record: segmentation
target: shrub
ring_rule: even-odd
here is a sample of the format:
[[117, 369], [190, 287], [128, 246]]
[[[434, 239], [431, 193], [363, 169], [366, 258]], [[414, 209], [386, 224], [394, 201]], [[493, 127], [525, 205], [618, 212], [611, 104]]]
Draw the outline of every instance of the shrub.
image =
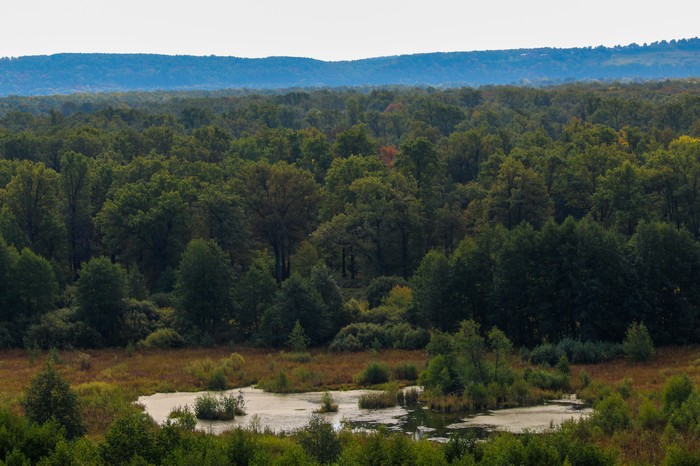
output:
[[555, 366], [562, 356], [566, 356], [570, 362], [578, 364], [594, 364], [614, 359], [623, 356], [622, 345], [616, 343], [592, 341], [581, 341], [570, 338], [566, 338], [555, 344], [545, 343], [534, 348], [529, 352], [526, 351], [522, 354], [534, 364], [547, 364], [551, 366]]
[[403, 278], [395, 276], [381, 276], [372, 280], [368, 286], [367, 285], [366, 294], [367, 300], [370, 308], [374, 308], [380, 306], [383, 301], [396, 286], [405, 286], [409, 284]]
[[76, 394], [71, 390], [69, 385], [55, 369], [50, 361], [45, 367], [32, 381], [22, 402], [26, 417], [31, 421], [41, 425], [50, 420], [54, 420], [64, 427], [69, 438], [80, 436], [86, 432]]
[[303, 429], [297, 432], [297, 440], [306, 453], [317, 460], [321, 464], [330, 464], [336, 461], [341, 452], [341, 444], [337, 434], [330, 423], [326, 422], [319, 416], [312, 416], [307, 426]]
[[670, 414], [679, 409], [686, 400], [693, 392], [693, 383], [685, 373], [684, 375], [674, 375], [669, 378], [665, 385], [662, 397], [663, 409], [666, 414]]
[[198, 419], [211, 420], [232, 420], [235, 416], [244, 414], [244, 403], [241, 391], [236, 397], [232, 394], [220, 394], [217, 396], [210, 393], [205, 393], [199, 396], [195, 400], [194, 411], [195, 415]]
[[289, 346], [294, 352], [299, 353], [304, 352], [308, 349], [309, 340], [305, 334], [299, 320], [296, 320], [295, 324], [292, 330], [289, 335], [288, 342]]
[[[133, 413], [116, 420], [105, 435], [105, 440], [100, 446], [100, 455], [105, 464], [116, 465], [143, 464], [145, 459], [150, 464], [159, 464], [160, 454], [157, 443], [158, 427], [151, 417], [144, 413]], [[139, 457], [142, 463], [131, 461]]]
[[355, 378], [356, 383], [363, 385], [374, 385], [387, 382], [389, 378], [389, 370], [387, 365], [374, 362], [370, 362], [365, 369], [356, 375]]
[[663, 427], [665, 420], [661, 411], [652, 400], [646, 399], [640, 404], [638, 412], [637, 419], [641, 427], [645, 429], [657, 429]]
[[529, 356], [530, 360], [533, 364], [547, 364], [551, 366], [555, 365], [556, 363], [562, 355], [556, 346], [550, 343], [546, 343], [536, 347], [531, 351]]
[[399, 380], [403, 380], [414, 381], [418, 379], [418, 373], [417, 369], [415, 365], [411, 363], [404, 363], [396, 366], [393, 370], [394, 378]]
[[35, 346], [46, 349], [53, 347], [60, 348], [75, 348], [96, 347], [101, 345], [101, 336], [93, 329], [89, 327], [83, 321], [75, 321], [75, 311], [67, 308], [49, 312], [41, 316], [39, 322], [30, 326], [27, 331], [24, 337], [24, 343], [25, 347], [30, 347]]
[[211, 374], [208, 379], [207, 384], [207, 388], [210, 390], [224, 390], [228, 387], [226, 375], [223, 368], [217, 367]]
[[631, 421], [631, 412], [628, 406], [619, 393], [614, 393], [601, 400], [595, 407], [595, 412], [592, 417], [593, 423], [602, 429], [607, 435], [611, 435], [616, 431], [628, 427]]
[[332, 352], [356, 352], [363, 351], [365, 348], [355, 336], [351, 334], [347, 334], [349, 335], [336, 336], [329, 346], [329, 350]]
[[558, 372], [554, 373], [543, 370], [534, 370], [527, 368], [524, 374], [525, 380], [532, 385], [539, 388], [551, 390], [561, 389], [565, 389], [569, 388], [569, 375], [564, 373]]
[[338, 411], [338, 405], [334, 403], [334, 400], [332, 396], [329, 392], [324, 392], [321, 399], [321, 408], [316, 412], [321, 413], [329, 413]]
[[285, 370], [280, 370], [276, 377], [262, 380], [258, 383], [258, 387], [268, 392], [275, 393], [288, 393], [293, 391], [293, 389], [286, 374]]
[[625, 356], [629, 359], [637, 362], [650, 360], [654, 353], [654, 347], [653, 342], [645, 325], [642, 323], [633, 322], [628, 328], [623, 343], [623, 348]]
[[156, 330], [150, 334], [144, 339], [139, 342], [139, 345], [145, 348], [179, 348], [184, 346], [184, 340], [182, 336], [172, 328], [162, 328]]
[[668, 446], [665, 457], [661, 466], [695, 466], [700, 464], [700, 453], [693, 453], [687, 449], [677, 445], [673, 444]]
[[165, 422], [165, 426], [174, 427], [183, 430], [190, 431], [194, 431], [196, 427], [197, 419], [195, 415], [192, 411], [189, 406], [185, 405], [184, 407], [180, 406], [174, 409], [170, 412], [166, 421]]
[[358, 406], [362, 409], [382, 409], [397, 406], [397, 390], [386, 390], [378, 393], [369, 393], [361, 395], [358, 400]]

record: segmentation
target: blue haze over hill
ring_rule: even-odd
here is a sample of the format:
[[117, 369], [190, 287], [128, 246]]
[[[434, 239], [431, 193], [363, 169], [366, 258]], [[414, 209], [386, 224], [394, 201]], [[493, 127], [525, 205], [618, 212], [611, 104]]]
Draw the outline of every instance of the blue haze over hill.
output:
[[44, 95], [83, 92], [146, 91], [161, 90], [213, 90], [231, 88], [269, 89], [276, 88], [384, 85], [477, 86], [493, 84], [525, 84], [538, 85], [553, 84], [575, 80], [654, 80], [672, 78], [700, 77], [700, 38], [641, 45], [632, 44], [628, 46], [562, 49], [548, 48], [469, 52], [433, 53], [375, 58], [352, 61], [328, 62], [305, 58], [275, 57], [256, 59], [211, 56], [206, 57], [141, 54], [63, 54], [0, 59], [0, 96], [15, 95]]

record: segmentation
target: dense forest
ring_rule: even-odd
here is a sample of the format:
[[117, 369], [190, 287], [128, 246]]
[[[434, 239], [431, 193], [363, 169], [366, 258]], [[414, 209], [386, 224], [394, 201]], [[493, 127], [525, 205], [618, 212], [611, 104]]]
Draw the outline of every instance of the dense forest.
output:
[[146, 94], [0, 99], [0, 346], [91, 347], [135, 344], [172, 346], [236, 341], [276, 347], [286, 346], [295, 326], [312, 345], [328, 345], [335, 350], [424, 347], [431, 329], [453, 332], [468, 318], [487, 329], [497, 325], [519, 347], [569, 339], [620, 342], [631, 322], [643, 322], [658, 345], [700, 341], [700, 85], [692, 82], [670, 81], [644, 84], [574, 85], [537, 89], [511, 86], [447, 89], [396, 88], [229, 95]]
[[257, 59], [211, 56], [207, 57], [140, 54], [64, 54], [10, 58], [0, 58], [0, 96], [15, 95], [45, 95], [81, 92], [106, 92], [172, 90], [212, 90], [234, 88], [269, 89], [300, 87], [390, 85], [474, 86], [504, 84], [530, 84], [539, 85], [577, 81], [644, 80], [697, 77], [700, 73], [700, 39], [695, 38], [623, 46], [558, 49], [548, 48], [418, 54], [364, 59], [352, 61], [326, 62], [309, 58], [273, 57]]

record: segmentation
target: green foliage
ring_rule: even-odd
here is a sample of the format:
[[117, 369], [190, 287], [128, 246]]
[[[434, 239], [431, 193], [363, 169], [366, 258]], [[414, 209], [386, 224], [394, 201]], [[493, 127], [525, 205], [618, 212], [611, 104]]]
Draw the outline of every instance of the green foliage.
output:
[[113, 264], [106, 256], [92, 259], [83, 265], [76, 286], [77, 318], [85, 322], [97, 331], [106, 345], [122, 343], [119, 338], [121, 322], [126, 308], [125, 300], [127, 291], [126, 286], [126, 273], [120, 265]]
[[66, 435], [70, 438], [81, 436], [85, 431], [85, 427], [77, 397], [68, 384], [56, 370], [50, 361], [45, 367], [32, 381], [22, 401], [25, 414], [30, 421], [40, 424], [50, 421], [55, 421], [66, 429]]
[[160, 457], [160, 453], [157, 442], [158, 432], [158, 426], [147, 414], [138, 412], [129, 414], [116, 420], [105, 434], [104, 442], [100, 444], [99, 454], [104, 463], [116, 465], [129, 465], [137, 459], [145, 460], [150, 463], [157, 463]]
[[194, 414], [198, 419], [211, 420], [232, 420], [237, 415], [241, 415], [245, 414], [243, 397], [240, 391], [238, 395], [221, 393], [218, 396], [210, 393], [205, 393], [197, 397], [194, 404]]
[[185, 326], [190, 325], [207, 336], [214, 337], [217, 329], [223, 321], [231, 315], [233, 308], [233, 301], [231, 291], [233, 276], [227, 257], [218, 245], [213, 241], [194, 239], [188, 245], [181, 257], [179, 266], [177, 270], [177, 279], [175, 287], [175, 304], [176, 316]]
[[372, 323], [354, 323], [342, 328], [335, 337], [328, 348], [332, 351], [343, 352], [353, 352], [371, 349], [393, 348], [398, 349], [422, 349], [429, 342], [430, 334], [425, 329], [401, 322], [402, 323], [380, 325]]
[[258, 382], [257, 387], [269, 392], [276, 393], [288, 393], [294, 391], [288, 376], [284, 370], [280, 370], [276, 375], [267, 379], [264, 379]]
[[397, 365], [393, 369], [393, 375], [395, 379], [400, 380], [414, 381], [418, 379], [418, 371], [415, 365], [411, 363], [405, 363]]
[[654, 347], [653, 342], [645, 325], [642, 323], [633, 322], [628, 328], [623, 343], [623, 349], [626, 357], [631, 360], [636, 362], [649, 360], [654, 355]]
[[321, 408], [315, 412], [322, 413], [330, 413], [338, 411], [338, 405], [334, 403], [333, 397], [330, 393], [326, 391], [322, 396], [321, 401]]
[[371, 362], [359, 373], [355, 375], [354, 379], [356, 383], [363, 385], [375, 385], [387, 382], [389, 379], [389, 369], [387, 365], [375, 362]]
[[662, 395], [662, 404], [664, 413], [669, 415], [678, 410], [694, 391], [694, 389], [691, 379], [685, 374], [681, 375], [677, 374], [670, 377], [665, 384]]
[[611, 435], [615, 432], [626, 428], [630, 425], [632, 417], [630, 409], [624, 399], [618, 393], [614, 393], [599, 401], [595, 406], [595, 411], [592, 418], [594, 424], [603, 430], [606, 435]]
[[209, 377], [207, 381], [207, 388], [210, 390], [224, 390], [228, 388], [226, 374], [223, 369], [219, 367], [213, 370]]
[[197, 418], [188, 405], [183, 406], [185, 407], [180, 406], [174, 409], [169, 413], [164, 425], [191, 432], [195, 430], [197, 421]]
[[178, 348], [184, 346], [185, 342], [182, 336], [176, 331], [170, 328], [161, 328], [154, 331], [145, 338], [139, 342], [139, 345], [145, 348]]
[[74, 309], [65, 308], [49, 312], [42, 316], [39, 321], [28, 328], [24, 338], [25, 347], [39, 347], [44, 349], [55, 348], [61, 349], [79, 347], [83, 348], [99, 346], [102, 340], [101, 335], [95, 330], [82, 321], [77, 321], [77, 313]]
[[338, 435], [331, 424], [325, 421], [322, 417], [315, 415], [311, 417], [307, 426], [296, 433], [296, 439], [309, 456], [313, 458], [321, 464], [329, 464], [334, 463], [340, 454], [342, 449]]
[[391, 291], [396, 285], [404, 286], [408, 284], [403, 278], [394, 276], [381, 276], [373, 279], [369, 284], [365, 290], [367, 301], [370, 308], [374, 308], [380, 306]]
[[531, 369], [527, 368], [524, 373], [524, 377], [527, 382], [536, 387], [551, 390], [560, 390], [569, 388], [570, 381], [568, 373], [556, 372], [551, 372], [546, 370], [536, 369]]
[[570, 362], [577, 364], [595, 364], [611, 360], [624, 355], [622, 345], [609, 342], [603, 342], [583, 341], [566, 338], [556, 344], [546, 343], [537, 346], [530, 351], [528, 355], [529, 360], [535, 364], [547, 364], [551, 366], [555, 366], [562, 356], [566, 356]]
[[700, 463], [700, 455], [696, 453], [693, 453], [677, 445], [669, 445], [666, 450], [666, 454], [662, 462], [662, 466], [692, 466]]
[[298, 319], [289, 335], [289, 346], [293, 351], [297, 353], [306, 351], [308, 347], [308, 340], [300, 323]]

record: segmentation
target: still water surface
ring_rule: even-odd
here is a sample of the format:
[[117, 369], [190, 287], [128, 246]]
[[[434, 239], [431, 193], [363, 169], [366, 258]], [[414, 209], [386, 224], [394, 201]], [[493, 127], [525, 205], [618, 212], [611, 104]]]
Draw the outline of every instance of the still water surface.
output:
[[[452, 432], [474, 430], [480, 435], [492, 430], [507, 430], [518, 434], [526, 430], [537, 431], [556, 426], [568, 419], [579, 419], [590, 414], [592, 410], [576, 402], [559, 401], [540, 406], [498, 410], [473, 416], [435, 413], [421, 406], [397, 406], [392, 408], [377, 410], [359, 409], [358, 400], [362, 394], [371, 393], [371, 390], [330, 391], [339, 408], [338, 412], [323, 414], [324, 419], [339, 428], [345, 423], [356, 429], [375, 429], [382, 424], [391, 430], [402, 431], [418, 437], [444, 439]], [[241, 388], [245, 403], [246, 416], [237, 416], [233, 421], [198, 421], [197, 428], [209, 432], [218, 433], [238, 427], [249, 427], [254, 414], [257, 418], [261, 428], [268, 428], [276, 432], [288, 432], [304, 427], [312, 415], [320, 406], [323, 392], [314, 392], [290, 394], [279, 394], [269, 393], [253, 387]], [[164, 422], [171, 411], [179, 406], [194, 405], [195, 398], [204, 392], [174, 392], [139, 397], [138, 402], [144, 406], [147, 413], [158, 423]], [[238, 390], [223, 392], [237, 394]]]

